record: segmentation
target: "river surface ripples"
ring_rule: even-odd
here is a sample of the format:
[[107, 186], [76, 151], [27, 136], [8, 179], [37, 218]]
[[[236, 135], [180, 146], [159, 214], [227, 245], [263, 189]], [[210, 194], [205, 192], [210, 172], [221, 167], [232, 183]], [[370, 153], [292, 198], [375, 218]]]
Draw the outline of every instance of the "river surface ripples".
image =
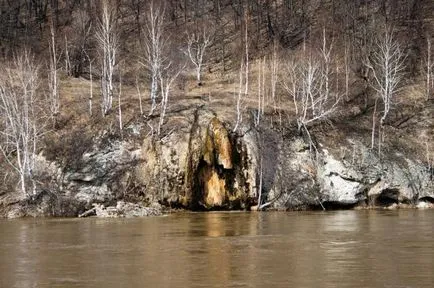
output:
[[241, 212], [221, 213], [183, 213], [166, 216], [137, 219], [36, 219], [0, 220], [0, 287], [160, 287], [399, 287], [434, 287], [434, 210], [398, 210], [394, 211], [362, 211], [245, 213]]

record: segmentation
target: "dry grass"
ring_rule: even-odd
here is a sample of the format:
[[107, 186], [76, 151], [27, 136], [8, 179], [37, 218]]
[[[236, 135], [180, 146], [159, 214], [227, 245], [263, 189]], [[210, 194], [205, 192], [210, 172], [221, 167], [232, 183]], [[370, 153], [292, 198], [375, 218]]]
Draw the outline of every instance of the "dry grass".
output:
[[[174, 87], [169, 99], [165, 131], [171, 127], [189, 127], [189, 122], [196, 107], [201, 106], [215, 112], [221, 120], [230, 126], [235, 124], [236, 116], [236, 100], [239, 89], [238, 71], [231, 71], [222, 76], [218, 73], [203, 73], [203, 85], [198, 86], [192, 72], [185, 72]], [[394, 107], [390, 116], [390, 127], [386, 127], [385, 142], [391, 147], [410, 152], [415, 157], [422, 159], [426, 158], [426, 149], [434, 151], [429, 144], [433, 138], [433, 105], [429, 106], [425, 100], [423, 80], [419, 80], [416, 84], [406, 85], [395, 98]], [[102, 129], [109, 127], [118, 127], [118, 101], [115, 95], [112, 114], [102, 118], [100, 108], [101, 95], [99, 91], [99, 81], [95, 79], [93, 85], [93, 114], [91, 118], [88, 111], [88, 100], [90, 88], [90, 81], [82, 78], [63, 78], [60, 85], [62, 110], [61, 114], [66, 123], [62, 129], [64, 134], [78, 127], [87, 127], [91, 130]], [[325, 123], [318, 126], [313, 130], [328, 145], [346, 145], [346, 137], [357, 138], [369, 146], [371, 133], [373, 103], [370, 97], [367, 110], [363, 110], [364, 100], [356, 98], [346, 101], [342, 101], [339, 113], [333, 118], [332, 125]], [[121, 103], [124, 124], [140, 116], [139, 99], [136, 85], [122, 85], [122, 94]], [[248, 97], [243, 97], [242, 105], [244, 122], [251, 116], [249, 111], [256, 111], [258, 105], [257, 101], [257, 87], [258, 67], [254, 61], [250, 66], [249, 82], [250, 86]], [[283, 121], [289, 123], [294, 117], [294, 107], [292, 101], [282, 91], [278, 90], [278, 98], [283, 100], [274, 107], [267, 96], [266, 116], [275, 114], [275, 108], [282, 116]], [[150, 110], [149, 91], [142, 81], [140, 88], [144, 115], [148, 115]], [[158, 117], [160, 111], [156, 109], [154, 123]], [[398, 124], [408, 118], [408, 123]]]

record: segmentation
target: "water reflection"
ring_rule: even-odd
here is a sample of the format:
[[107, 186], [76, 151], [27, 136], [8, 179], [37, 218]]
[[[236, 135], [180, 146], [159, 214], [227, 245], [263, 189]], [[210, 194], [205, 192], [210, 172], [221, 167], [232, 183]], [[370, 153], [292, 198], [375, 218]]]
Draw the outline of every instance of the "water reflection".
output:
[[0, 221], [0, 287], [261, 287], [434, 287], [434, 256], [433, 231], [434, 211], [357, 211], [286, 213], [193, 213], [143, 219], [68, 219]]

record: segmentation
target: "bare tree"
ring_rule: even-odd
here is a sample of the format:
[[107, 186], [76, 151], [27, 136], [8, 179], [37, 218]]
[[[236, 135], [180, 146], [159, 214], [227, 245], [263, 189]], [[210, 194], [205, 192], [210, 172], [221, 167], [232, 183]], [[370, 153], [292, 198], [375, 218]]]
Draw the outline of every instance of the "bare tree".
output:
[[143, 110], [142, 99], [142, 95], [140, 89], [139, 77], [137, 75], [136, 80], [136, 88], [138, 96], [139, 101], [140, 115], [143, 115]]
[[60, 112], [60, 100], [58, 90], [58, 73], [57, 75], [59, 56], [58, 58], [57, 51], [56, 38], [54, 25], [53, 18], [50, 22], [50, 31], [49, 54], [50, 58], [49, 65], [49, 73], [48, 77], [49, 89], [49, 99], [50, 109], [52, 116], [55, 122], [57, 117]]
[[244, 72], [245, 72], [244, 68], [244, 64], [245, 65], [243, 61], [241, 61], [239, 73], [239, 85], [238, 87], [239, 89], [238, 93], [234, 93], [235, 96], [236, 94], [236, 122], [234, 127], [233, 132], [236, 132], [238, 128], [242, 121], [242, 104], [243, 96], [246, 96], [243, 92]]
[[102, 103], [101, 107], [103, 116], [107, 115], [112, 110], [113, 96], [114, 90], [113, 83], [113, 79], [116, 62], [116, 58], [119, 42], [119, 38], [117, 30], [115, 7], [109, 0], [102, 0], [102, 14], [96, 33], [96, 38], [98, 42], [101, 62], [101, 83]]
[[345, 97], [346, 101], [349, 101], [349, 86], [350, 68], [350, 57], [349, 44], [346, 38], [345, 37], [344, 52], [344, 56], [345, 82]]
[[13, 61], [13, 65], [4, 72], [5, 78], [0, 80], [0, 109], [4, 124], [4, 128], [0, 132], [0, 150], [7, 162], [19, 176], [21, 188], [21, 192], [26, 196], [34, 192], [34, 183], [32, 175], [32, 171], [34, 167], [38, 138], [40, 137], [41, 129], [36, 103], [36, 92], [38, 85], [38, 73], [39, 67], [35, 64], [34, 59], [31, 53], [27, 51], [21, 55], [15, 56]]
[[[69, 66], [68, 70], [68, 75], [71, 75], [75, 77], [79, 77], [83, 75], [83, 69], [87, 64], [86, 50], [89, 54], [94, 45], [91, 37], [95, 37], [93, 33], [97, 32], [92, 31], [93, 27], [99, 28], [100, 22], [98, 19], [93, 19], [96, 15], [94, 14], [92, 6], [96, 5], [98, 3], [102, 3], [102, 0], [96, 1], [87, 1], [87, 5], [82, 2], [86, 7], [80, 7], [76, 15], [75, 13], [68, 30], [63, 32], [69, 37], [64, 41], [68, 40], [70, 44], [65, 43], [66, 49], [65, 54], [65, 58], [68, 62], [66, 66]], [[111, 6], [114, 0], [105, 0]], [[98, 14], [102, 14], [100, 9]]]
[[65, 67], [64, 67], [66, 72], [68, 76], [70, 76], [72, 75], [72, 71], [70, 57], [69, 49], [69, 45], [67, 37], [67, 35], [64, 36], [65, 42], [65, 60]]
[[255, 122], [255, 126], [258, 126], [260, 122], [261, 111], [262, 99], [262, 81], [263, 73], [262, 64], [262, 59], [259, 59], [255, 62], [257, 62], [258, 69], [257, 76], [256, 82], [257, 80], [257, 102], [258, 106], [257, 109]]
[[122, 138], [123, 136], [123, 131], [122, 112], [121, 100], [122, 92], [122, 68], [120, 63], [118, 67], [119, 79], [118, 94], [118, 113], [119, 127]]
[[[291, 59], [285, 63], [285, 77], [282, 78], [281, 82], [284, 89], [292, 99], [294, 106], [294, 110], [299, 131], [304, 130], [310, 139], [309, 126], [316, 122], [327, 119], [337, 108], [341, 97], [337, 90], [333, 93], [335, 97], [331, 97], [326, 93], [334, 92], [325, 83], [328, 81], [327, 72], [327, 65], [322, 57], [318, 58], [312, 55], [298, 59]], [[311, 144], [316, 148], [311, 140]]]
[[278, 81], [279, 61], [278, 53], [277, 48], [278, 45], [276, 40], [274, 40], [273, 43], [273, 49], [271, 57], [269, 70], [270, 72], [270, 89], [271, 97], [273, 104], [275, 112], [277, 108], [276, 93], [276, 89]]
[[326, 31], [324, 27], [323, 29], [323, 33], [322, 46], [320, 50], [323, 62], [323, 68], [324, 66], [323, 73], [324, 85], [325, 85], [323, 94], [324, 92], [325, 101], [326, 103], [330, 94], [330, 75], [331, 54], [333, 47], [333, 45], [327, 43]]
[[285, 62], [283, 67], [284, 71], [281, 79], [280, 80], [281, 85], [288, 95], [292, 100], [295, 111], [295, 115], [299, 115], [298, 104], [297, 104], [299, 97], [299, 90], [300, 80], [298, 62], [293, 59], [290, 59]]
[[[387, 28], [385, 32], [376, 39], [375, 38], [376, 48], [371, 55], [366, 61], [366, 65], [371, 73], [371, 80], [370, 84], [375, 91], [378, 98], [381, 98], [383, 105], [383, 111], [380, 119], [379, 134], [379, 148], [381, 144], [381, 129], [388, 114], [391, 106], [393, 97], [399, 89], [404, 76], [406, 55], [398, 42], [395, 38], [392, 30]], [[373, 123], [373, 131], [375, 128], [375, 123]], [[372, 148], [375, 143], [371, 143]]]
[[[249, 48], [248, 29], [249, 19], [248, 15], [247, 8], [245, 8], [244, 19], [244, 50], [242, 56], [239, 74], [239, 90], [237, 95], [236, 106], [237, 119], [234, 127], [233, 132], [237, 132], [236, 131], [241, 123], [242, 119], [242, 99], [248, 95], [249, 85]], [[244, 91], [242, 90], [244, 85]]]
[[244, 94], [248, 96], [249, 82], [249, 36], [248, 32], [249, 18], [248, 12], [246, 6], [244, 15], [245, 25], [244, 37], [245, 53], [244, 57], [245, 65], [244, 64], [245, 71], [244, 76], [245, 80], [244, 81], [245, 85]]
[[265, 93], [266, 95], [265, 88], [265, 84], [266, 74], [265, 72], [266, 60], [264, 56], [263, 59], [258, 59], [257, 64], [258, 68], [257, 77], [257, 83], [258, 87], [257, 94], [257, 103], [258, 103], [256, 119], [255, 120], [255, 126], [259, 126], [261, 117], [264, 113], [265, 109]]
[[211, 34], [209, 30], [204, 27], [201, 30], [201, 31], [190, 33], [187, 32], [187, 46], [186, 53], [196, 69], [196, 78], [198, 82], [198, 85], [201, 85], [201, 76], [202, 68], [204, 64], [204, 57], [206, 49], [210, 45], [211, 41]]
[[152, 115], [156, 107], [159, 81], [159, 76], [163, 67], [165, 59], [164, 58], [164, 51], [169, 37], [164, 33], [165, 19], [165, 11], [164, 6], [156, 5], [152, 0], [148, 9], [148, 14], [146, 15], [144, 33], [145, 41], [145, 61], [141, 64], [148, 69], [151, 75], [151, 89], [150, 93], [151, 103], [151, 109], [149, 114]]
[[89, 74], [90, 86], [88, 102], [89, 106], [89, 115], [92, 116], [93, 112], [92, 113], [93, 101], [93, 75], [92, 64], [94, 60], [90, 58], [89, 54], [85, 51], [87, 50], [83, 50], [84, 54], [86, 57], [88, 61], [89, 67]]
[[185, 65], [181, 67], [174, 67], [173, 62], [169, 62], [163, 69], [159, 76], [161, 94], [160, 117], [157, 132], [159, 136], [161, 133], [161, 128], [164, 124], [164, 120], [167, 110], [169, 97], [171, 90], [173, 84], [179, 75], [185, 67]]
[[434, 65], [432, 58], [431, 44], [431, 40], [428, 35], [427, 40], [427, 44], [425, 64], [425, 68], [426, 86], [426, 100], [429, 100], [431, 94], [431, 90], [434, 85], [432, 72]]

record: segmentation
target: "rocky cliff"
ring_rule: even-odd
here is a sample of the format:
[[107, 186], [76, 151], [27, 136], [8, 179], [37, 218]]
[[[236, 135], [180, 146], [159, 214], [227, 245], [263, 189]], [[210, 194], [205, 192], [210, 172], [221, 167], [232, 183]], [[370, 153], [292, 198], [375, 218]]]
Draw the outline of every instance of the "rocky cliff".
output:
[[56, 143], [66, 149], [73, 150], [75, 155], [67, 155], [58, 152], [50, 156], [47, 149], [39, 154], [34, 174], [36, 186], [35, 193], [27, 197], [11, 193], [1, 197], [1, 210], [4, 217], [34, 216], [76, 216], [98, 205], [115, 206], [118, 201], [149, 205], [157, 202], [168, 208], [182, 208], [196, 210], [265, 209], [326, 209], [368, 207], [431, 207], [434, 201], [432, 173], [424, 163], [399, 152], [385, 149], [381, 155], [367, 147], [360, 137], [339, 132], [340, 140], [330, 141], [330, 135], [312, 130], [313, 142], [291, 125], [279, 127], [276, 123], [264, 121], [257, 127], [247, 119], [236, 132], [229, 130], [231, 121], [203, 105], [198, 105], [184, 111], [174, 113], [170, 116], [162, 134], [158, 137], [150, 127], [157, 119], [137, 117], [129, 122], [121, 134], [105, 130], [83, 142], [84, 133]]

